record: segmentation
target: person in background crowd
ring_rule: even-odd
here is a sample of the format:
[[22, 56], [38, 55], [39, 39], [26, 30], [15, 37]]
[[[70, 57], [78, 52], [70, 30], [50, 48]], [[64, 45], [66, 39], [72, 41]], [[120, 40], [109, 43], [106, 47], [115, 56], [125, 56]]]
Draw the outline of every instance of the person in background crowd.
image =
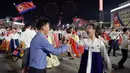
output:
[[79, 42], [79, 37], [76, 30], [73, 30], [72, 34], [72, 38], [77, 42]]
[[88, 24], [87, 28], [86, 26], [86, 31], [88, 35], [88, 38], [84, 39], [84, 43], [85, 49], [84, 53], [82, 54], [80, 66], [79, 71], [78, 73], [104, 73], [104, 71], [108, 73], [111, 73], [112, 71], [112, 66], [106, 50], [104, 43], [96, 37], [96, 30], [97, 32], [96, 27], [94, 24]]
[[30, 48], [29, 51], [30, 49], [29, 53], [30, 52], [28, 56], [28, 61], [29, 61], [27, 65], [25, 66], [29, 66], [29, 73], [46, 73], [46, 65], [47, 67], [46, 57], [48, 56], [50, 57], [49, 53], [57, 55], [61, 55], [59, 54], [66, 52], [68, 48], [68, 46], [66, 45], [62, 45], [62, 46], [58, 48], [54, 48], [52, 44], [49, 43], [45, 36], [46, 35], [48, 34], [50, 29], [49, 27], [49, 23], [48, 19], [44, 18], [39, 18], [36, 22], [36, 26], [38, 30], [38, 32], [31, 42]]
[[120, 48], [119, 47], [117, 44], [118, 44], [117, 38], [118, 40], [119, 35], [116, 31], [116, 29], [114, 28], [112, 28], [112, 33], [111, 31], [109, 35], [111, 39], [109, 42], [110, 48], [109, 46], [108, 54], [110, 57], [110, 53], [113, 48], [113, 56], [117, 57], [116, 56], [115, 53], [116, 55], [116, 50]]
[[80, 30], [78, 30], [79, 39], [79, 43], [80, 45], [84, 45], [83, 40], [84, 39], [82, 33], [82, 31]]
[[19, 55], [14, 53], [14, 51], [16, 51], [18, 49], [19, 45], [19, 35], [16, 30], [18, 30], [16, 28], [12, 28], [12, 34], [9, 35], [10, 39], [11, 38], [10, 42], [10, 46], [11, 52], [13, 55], [13, 60], [15, 63], [18, 59], [18, 57]]
[[110, 39], [109, 32], [107, 31], [103, 31], [103, 34], [102, 35], [104, 39], [108, 42], [110, 41]]
[[120, 36], [121, 32], [118, 30], [116, 30], [116, 33], [117, 37], [116, 38], [118, 39], [114, 40], [117, 42], [115, 42], [116, 46], [115, 44], [116, 47], [116, 50], [119, 50], [119, 44]]
[[[67, 32], [65, 36], [64, 34], [64, 37], [65, 41], [69, 41], [70, 39], [71, 37], [72, 39], [72, 33], [73, 29], [74, 28], [70, 27], [65, 31]], [[74, 54], [71, 46], [70, 44], [68, 51], [68, 56], [71, 58], [69, 59], [74, 59]]]
[[75, 57], [80, 57], [84, 51], [84, 48], [80, 40], [79, 41], [79, 36], [78, 36], [76, 31], [74, 30], [73, 29], [72, 36], [70, 39], [70, 41], [71, 47]]
[[[47, 57], [47, 63], [48, 61], [47, 65], [47, 69], [48, 67], [49, 69], [53, 67], [59, 66], [60, 64], [59, 60], [58, 60], [57, 56], [56, 56], [52, 54], [50, 54], [50, 57]], [[46, 37], [50, 44], [51, 44], [55, 47], [56, 47], [56, 43], [54, 39], [54, 37], [51, 31], [50, 33], [46, 35]]]
[[13, 33], [12, 34], [12, 29], [13, 28], [9, 27], [5, 30], [7, 30], [4, 35], [4, 39], [5, 38], [2, 45], [4, 46], [2, 47], [3, 49], [6, 53], [7, 54], [9, 54], [7, 53], [11, 51], [10, 48], [10, 43], [11, 37]]
[[1, 31], [0, 36], [0, 50], [2, 53], [2, 44], [4, 39], [4, 35], [3, 31]]
[[63, 35], [62, 36], [62, 32], [59, 28], [58, 33], [58, 37], [60, 41], [62, 41]]
[[58, 33], [54, 28], [54, 31], [52, 33], [54, 37], [55, 46], [58, 47], [60, 46], [62, 42], [60, 42], [60, 40], [58, 38]]
[[105, 45], [106, 47], [108, 44], [108, 43], [106, 39], [102, 37], [104, 36], [102, 35], [102, 33], [103, 35], [102, 30], [98, 29], [100, 30], [95, 31], [97, 32], [98, 39], [100, 39]]
[[23, 57], [22, 58], [22, 68], [26, 65], [28, 57], [27, 59], [27, 56], [29, 51], [30, 45], [31, 42], [33, 38], [36, 34], [37, 33], [34, 33], [31, 29], [31, 25], [27, 24], [25, 26], [25, 31], [21, 33], [20, 40], [20, 45], [22, 45], [21, 48], [23, 49], [24, 53]]
[[[61, 42], [61, 39], [60, 41], [58, 35], [59, 33], [57, 29], [54, 29], [53, 33], [55, 45], [56, 47], [57, 48], [61, 46], [62, 43], [63, 45], [63, 37]], [[62, 54], [58, 56], [59, 61], [60, 60], [64, 60], [63, 59], [64, 54]]]
[[81, 33], [82, 38], [88, 38], [88, 36], [86, 32], [84, 31], [82, 31], [82, 35]]
[[18, 34], [21, 35], [22, 31], [19, 27], [18, 32]]
[[124, 68], [124, 64], [128, 57], [128, 41], [130, 40], [129, 33], [127, 28], [124, 28], [123, 31], [122, 37], [121, 50], [122, 54], [122, 58], [119, 62], [118, 64], [119, 68]]
[[77, 30], [77, 35], [80, 36], [81, 36], [81, 30]]

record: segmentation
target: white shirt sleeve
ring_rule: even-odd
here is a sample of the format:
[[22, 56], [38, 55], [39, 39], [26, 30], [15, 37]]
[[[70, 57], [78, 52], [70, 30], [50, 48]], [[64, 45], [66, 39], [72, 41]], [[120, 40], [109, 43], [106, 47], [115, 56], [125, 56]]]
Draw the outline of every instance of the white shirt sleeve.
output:
[[106, 48], [103, 42], [100, 40], [101, 44], [100, 42], [101, 46], [100, 44], [101, 50], [101, 55], [103, 58], [103, 59], [105, 66], [107, 72], [110, 73], [111, 73], [112, 69], [112, 65], [110, 59], [106, 50]]

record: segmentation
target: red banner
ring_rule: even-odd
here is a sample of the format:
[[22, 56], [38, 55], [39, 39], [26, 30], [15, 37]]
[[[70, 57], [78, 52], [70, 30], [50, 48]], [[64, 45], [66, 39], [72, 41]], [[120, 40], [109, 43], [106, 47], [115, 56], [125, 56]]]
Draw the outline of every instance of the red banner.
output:
[[78, 23], [78, 26], [82, 26], [88, 23], [87, 21], [81, 18], [73, 18], [73, 22], [76, 23]]
[[35, 8], [36, 7], [33, 3], [32, 1], [28, 2], [24, 2], [20, 4], [16, 5], [16, 7], [19, 13], [22, 14], [26, 12]]
[[23, 20], [23, 17], [21, 16], [17, 17], [15, 17], [14, 16], [13, 21], [22, 20]]

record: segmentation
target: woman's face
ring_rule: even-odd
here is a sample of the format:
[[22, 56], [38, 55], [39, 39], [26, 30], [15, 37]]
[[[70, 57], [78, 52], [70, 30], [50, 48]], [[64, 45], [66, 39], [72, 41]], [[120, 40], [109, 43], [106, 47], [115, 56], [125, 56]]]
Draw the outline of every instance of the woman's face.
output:
[[94, 33], [94, 30], [92, 26], [88, 25], [86, 29], [86, 31], [88, 35]]
[[14, 29], [12, 29], [12, 33], [16, 33], [16, 30]]
[[72, 27], [70, 30], [72, 33], [74, 31]]

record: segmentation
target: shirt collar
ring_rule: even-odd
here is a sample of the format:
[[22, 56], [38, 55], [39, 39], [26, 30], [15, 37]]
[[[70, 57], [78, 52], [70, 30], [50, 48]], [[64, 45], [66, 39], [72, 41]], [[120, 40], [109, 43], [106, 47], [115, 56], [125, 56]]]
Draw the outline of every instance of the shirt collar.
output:
[[96, 41], [97, 40], [96, 36], [94, 40], [92, 40], [91, 38], [87, 38], [91, 41]]
[[40, 32], [39, 32], [37, 34], [42, 36], [46, 36]]

